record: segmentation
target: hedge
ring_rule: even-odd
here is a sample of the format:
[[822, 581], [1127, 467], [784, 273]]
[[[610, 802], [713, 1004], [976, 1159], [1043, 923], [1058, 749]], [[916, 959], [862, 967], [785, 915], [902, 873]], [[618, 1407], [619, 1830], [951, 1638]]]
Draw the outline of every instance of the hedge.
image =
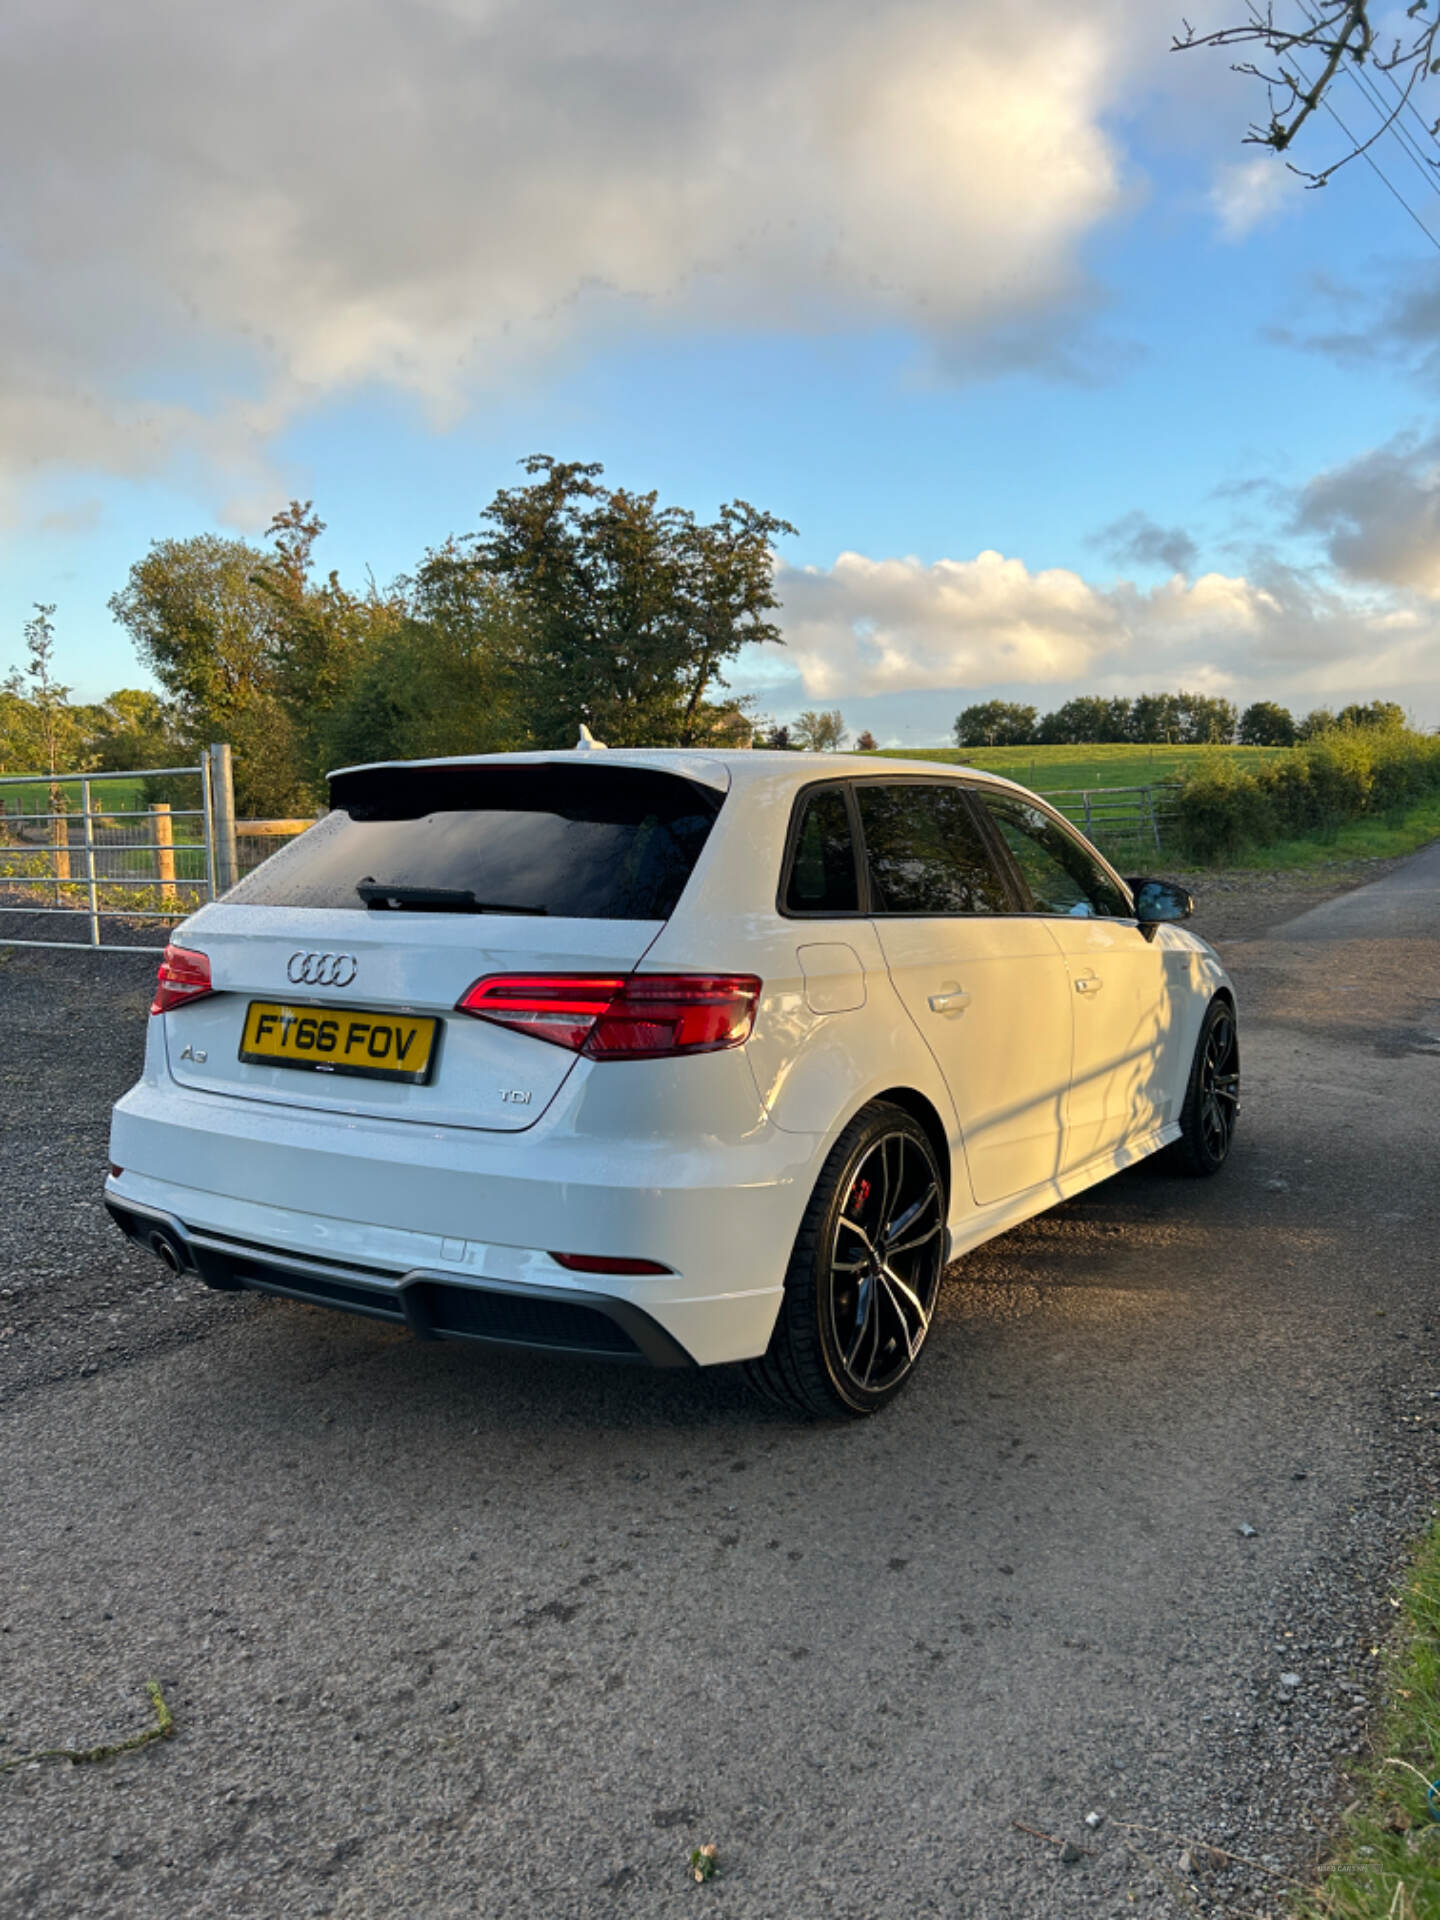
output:
[[1440, 790], [1440, 739], [1398, 728], [1337, 728], [1257, 766], [1245, 769], [1223, 755], [1210, 756], [1182, 782], [1176, 797], [1173, 833], [1182, 851], [1204, 864], [1232, 859], [1248, 848], [1283, 839], [1332, 836], [1343, 823], [1366, 816], [1392, 816]]

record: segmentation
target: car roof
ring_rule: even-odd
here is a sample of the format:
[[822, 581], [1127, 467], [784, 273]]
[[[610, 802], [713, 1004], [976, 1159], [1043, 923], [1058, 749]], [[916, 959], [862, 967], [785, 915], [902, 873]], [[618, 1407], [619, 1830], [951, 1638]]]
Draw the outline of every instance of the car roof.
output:
[[554, 764], [569, 766], [587, 762], [667, 771], [722, 791], [767, 782], [795, 789], [820, 779], [879, 775], [956, 777], [1023, 792], [1028, 790], [1001, 776], [962, 764], [875, 755], [756, 749], [604, 748], [597, 745], [578, 748], [379, 762], [333, 770], [329, 777], [392, 768]]

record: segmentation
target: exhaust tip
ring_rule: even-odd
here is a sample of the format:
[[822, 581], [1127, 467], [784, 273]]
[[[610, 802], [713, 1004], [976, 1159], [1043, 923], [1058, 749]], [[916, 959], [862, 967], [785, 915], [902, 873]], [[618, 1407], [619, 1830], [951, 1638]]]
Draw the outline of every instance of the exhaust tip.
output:
[[183, 1263], [174, 1245], [168, 1237], [158, 1231], [151, 1234], [148, 1243], [151, 1251], [155, 1253], [174, 1275], [179, 1275], [184, 1269]]

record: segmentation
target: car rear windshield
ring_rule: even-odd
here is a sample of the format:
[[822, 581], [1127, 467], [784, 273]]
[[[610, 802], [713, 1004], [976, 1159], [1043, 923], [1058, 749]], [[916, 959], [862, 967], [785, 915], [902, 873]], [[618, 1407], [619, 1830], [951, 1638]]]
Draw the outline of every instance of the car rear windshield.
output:
[[671, 915], [711, 829], [722, 796], [683, 777], [649, 769], [541, 764], [519, 766], [403, 767], [340, 774], [331, 781], [332, 810], [318, 825], [270, 859], [226, 895], [234, 903], [352, 910], [527, 914], [611, 920], [659, 920]]

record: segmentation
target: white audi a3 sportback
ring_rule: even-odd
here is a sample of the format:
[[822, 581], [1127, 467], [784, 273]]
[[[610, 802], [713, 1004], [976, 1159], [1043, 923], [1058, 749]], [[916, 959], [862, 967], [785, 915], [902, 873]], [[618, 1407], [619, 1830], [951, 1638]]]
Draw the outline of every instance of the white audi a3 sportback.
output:
[[1181, 926], [1190, 898], [1166, 881], [1124, 881], [1061, 817], [1019, 786], [977, 772], [865, 756], [587, 749], [353, 768], [332, 775], [329, 816], [177, 930], [160, 970], [142, 1078], [114, 1110], [107, 1206], [126, 1234], [215, 1288], [265, 1291], [369, 1315], [415, 1332], [677, 1365], [747, 1362], [756, 1385], [807, 1414], [869, 1414], [903, 1386], [924, 1346], [946, 1260], [1163, 1147], [1192, 1174], [1216, 1173], [1230, 1150], [1238, 1105], [1238, 1045], [1233, 988], [1211, 947]]

